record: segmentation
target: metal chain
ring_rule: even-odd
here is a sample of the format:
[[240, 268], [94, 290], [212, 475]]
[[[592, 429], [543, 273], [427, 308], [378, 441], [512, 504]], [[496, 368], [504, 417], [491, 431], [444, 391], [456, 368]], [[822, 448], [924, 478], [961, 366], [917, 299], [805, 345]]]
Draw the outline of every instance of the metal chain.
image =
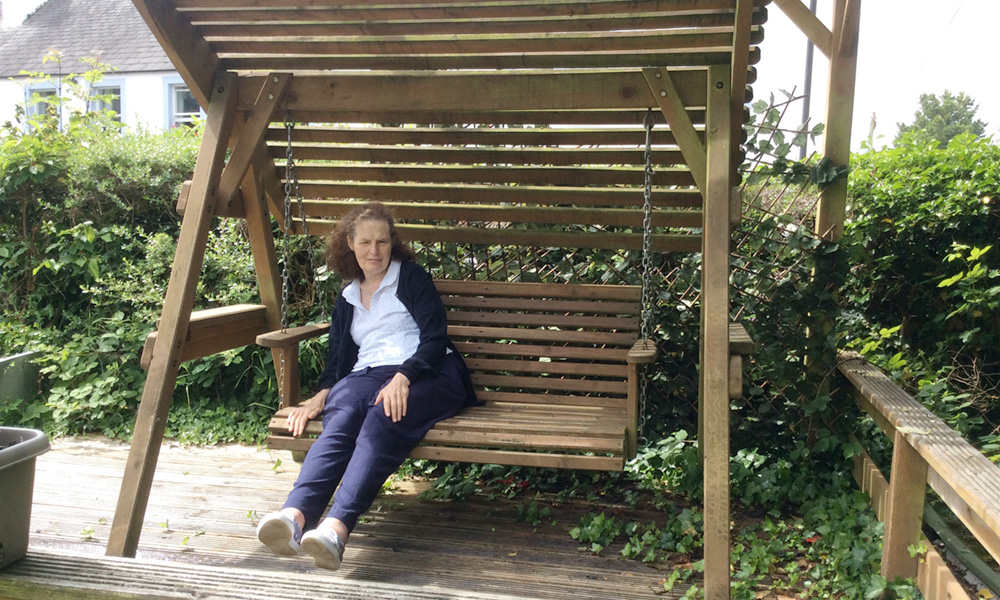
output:
[[[286, 164], [284, 191], [285, 192], [283, 221], [281, 226], [282, 236], [282, 263], [281, 316], [281, 331], [284, 332], [289, 328], [288, 309], [290, 289], [290, 255], [291, 219], [291, 198], [293, 190], [294, 161], [292, 143], [292, 134], [294, 126], [290, 112], [287, 112], [284, 123], [287, 131]], [[283, 347], [280, 351], [279, 382], [279, 398], [282, 406], [285, 406], [286, 399], [283, 395], [285, 375], [285, 352]]]
[[[642, 272], [641, 305], [641, 327], [640, 331], [644, 349], [648, 348], [652, 314], [653, 300], [651, 264], [651, 245], [652, 181], [653, 175], [651, 143], [652, 139], [653, 117], [651, 109], [647, 114], [644, 121], [645, 131], [645, 161], [644, 184], [643, 228], [641, 272]], [[647, 417], [648, 380], [650, 368], [647, 364], [644, 368], [640, 380], [639, 434], [638, 439], [641, 445], [645, 443], [645, 428]]]

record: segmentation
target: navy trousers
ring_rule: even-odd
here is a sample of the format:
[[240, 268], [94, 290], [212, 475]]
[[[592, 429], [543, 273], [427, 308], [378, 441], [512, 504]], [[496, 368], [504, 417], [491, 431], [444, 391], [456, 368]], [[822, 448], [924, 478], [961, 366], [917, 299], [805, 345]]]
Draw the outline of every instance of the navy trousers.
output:
[[307, 530], [317, 526], [336, 489], [333, 506], [327, 516], [341, 520], [351, 532], [358, 519], [372, 504], [386, 481], [436, 422], [456, 414], [463, 404], [465, 393], [460, 372], [460, 362], [455, 355], [448, 355], [438, 376], [419, 380], [410, 384], [406, 416], [396, 423], [386, 416], [382, 405], [373, 405], [378, 393], [398, 371], [396, 366], [367, 368], [350, 374], [337, 382], [328, 394], [323, 414], [323, 431], [306, 455], [297, 480], [283, 507], [297, 507], [304, 515]]

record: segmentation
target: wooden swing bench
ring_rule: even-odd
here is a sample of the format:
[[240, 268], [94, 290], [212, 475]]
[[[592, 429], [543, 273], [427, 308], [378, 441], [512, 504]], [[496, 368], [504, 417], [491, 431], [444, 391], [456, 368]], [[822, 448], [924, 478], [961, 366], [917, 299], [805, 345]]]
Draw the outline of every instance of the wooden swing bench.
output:
[[[376, 199], [392, 207], [406, 241], [428, 245], [430, 255], [449, 256], [451, 243], [464, 248], [461, 281], [437, 282], [449, 314], [449, 333], [467, 360], [483, 405], [439, 423], [412, 455], [416, 457], [523, 465], [620, 470], [636, 451], [642, 365], [655, 359], [652, 351], [638, 349], [641, 291], [628, 285], [636, 253], [700, 253], [699, 448], [704, 452], [706, 597], [717, 598], [729, 591], [729, 396], [740, 393], [741, 356], [751, 349], [745, 332], [729, 323], [730, 229], [739, 218], [740, 143], [770, 0], [521, 1], [496, 3], [476, 0], [294, 3], [277, 0], [132, 0], [208, 115], [192, 183], [177, 207], [184, 217], [161, 320], [142, 357], [149, 369], [108, 549], [111, 554], [134, 555], [180, 363], [256, 341], [271, 348], [277, 367], [284, 346], [283, 398], [298, 398], [298, 343], [324, 327], [293, 328], [280, 335], [282, 282], [272, 223], [292, 235], [323, 236], [357, 203]], [[246, 227], [262, 304], [193, 311], [211, 223], [215, 217], [239, 219]], [[285, 435], [280, 411], [271, 423], [270, 446], [304, 450], [311, 441]], [[522, 283], [525, 274], [555, 282], [563, 260], [587, 271], [564, 274], [575, 281], [608, 285]], [[288, 212], [286, 185], [295, 188], [301, 225]], [[290, 149], [298, 162], [294, 182], [282, 165]]]
[[[620, 470], [634, 451], [637, 414], [638, 366], [656, 358], [652, 341], [646, 350], [636, 339], [639, 328], [639, 287], [617, 286], [479, 282], [439, 280], [435, 282], [449, 315], [449, 335], [464, 357], [483, 406], [469, 408], [435, 426], [410, 457], [440, 460], [607, 470]], [[306, 451], [322, 428], [319, 421], [311, 421], [303, 438], [290, 437], [284, 421], [288, 408], [281, 409], [270, 422], [269, 448]], [[308, 326], [257, 336], [258, 345], [284, 349], [287, 361], [294, 361], [298, 341], [324, 333], [328, 326]]]
[[[626, 286], [437, 280], [435, 284], [449, 314], [449, 335], [466, 360], [482, 406], [466, 408], [459, 414], [436, 425], [409, 457], [437, 460], [596, 470], [620, 470], [636, 453], [641, 365], [653, 362], [657, 354], [654, 343], [639, 340], [640, 286]], [[298, 342], [327, 333], [328, 324], [304, 326], [257, 336], [257, 344], [286, 352], [286, 369], [296, 364]], [[268, 448], [306, 452], [322, 429], [320, 421], [311, 421], [303, 437], [291, 437], [284, 422], [289, 407], [282, 407], [269, 423]], [[753, 347], [742, 325], [732, 324], [730, 330], [733, 351], [748, 354]], [[730, 394], [740, 394], [742, 355], [734, 354], [737, 366]]]

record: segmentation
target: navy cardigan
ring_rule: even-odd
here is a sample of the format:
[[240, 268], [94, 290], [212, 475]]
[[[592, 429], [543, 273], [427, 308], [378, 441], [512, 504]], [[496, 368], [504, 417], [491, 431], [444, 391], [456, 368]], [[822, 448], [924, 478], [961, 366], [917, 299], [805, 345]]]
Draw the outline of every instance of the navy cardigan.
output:
[[[401, 262], [396, 296], [409, 312], [417, 324], [420, 334], [419, 343], [415, 353], [397, 369], [412, 382], [439, 373], [447, 349], [451, 350], [460, 361], [464, 387], [466, 391], [465, 406], [478, 404], [468, 371], [459, 353], [447, 336], [447, 320], [444, 306], [430, 276], [422, 267], [411, 261]], [[320, 376], [316, 388], [318, 390], [332, 387], [338, 381], [350, 373], [357, 361], [359, 349], [350, 333], [355, 308], [340, 294], [332, 312], [326, 368]]]

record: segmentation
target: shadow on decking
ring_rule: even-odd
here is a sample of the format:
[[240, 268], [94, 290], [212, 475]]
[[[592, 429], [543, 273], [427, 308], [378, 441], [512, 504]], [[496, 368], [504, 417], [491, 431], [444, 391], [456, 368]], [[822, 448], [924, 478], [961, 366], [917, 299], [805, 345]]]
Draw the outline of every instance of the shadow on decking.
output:
[[[241, 598], [239, 586], [256, 587], [253, 597], [285, 597], [283, 589], [294, 597], [297, 585], [328, 596], [335, 589], [353, 597], [481, 598], [486, 597], [604, 599], [663, 598], [663, 573], [643, 564], [584, 553], [566, 533], [589, 508], [577, 503], [552, 505], [546, 521], [534, 526], [517, 517], [520, 500], [475, 498], [462, 504], [420, 500], [418, 484], [404, 483], [394, 492], [379, 499], [353, 533], [343, 567], [334, 574], [316, 569], [308, 558], [276, 559], [255, 539], [256, 518], [280, 507], [299, 469], [286, 452], [273, 453], [246, 447], [183, 448], [169, 444], [162, 448], [136, 561], [107, 561], [103, 556], [128, 452], [127, 446], [96, 439], [55, 440], [52, 450], [37, 459], [29, 557], [0, 573], [0, 594], [18, 578], [28, 578], [34, 570], [64, 572], [68, 580], [75, 567], [93, 579], [95, 571], [115, 572], [126, 587], [130, 578], [160, 579], [162, 568], [189, 592], [176, 597], [206, 597], [197, 581], [226, 581], [225, 590], [210, 590], [209, 597]], [[104, 587], [99, 575], [93, 583], [73, 583], [91, 589]], [[262, 577], [277, 587], [269, 593], [259, 588]]]

